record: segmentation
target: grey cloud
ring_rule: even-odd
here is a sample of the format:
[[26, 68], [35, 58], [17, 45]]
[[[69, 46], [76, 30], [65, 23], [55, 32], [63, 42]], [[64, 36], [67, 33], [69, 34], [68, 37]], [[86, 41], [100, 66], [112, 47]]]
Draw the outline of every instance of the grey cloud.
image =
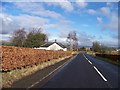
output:
[[99, 10], [103, 13], [101, 14], [108, 15], [112, 12], [110, 12], [110, 8], [108, 7], [103, 7]]
[[55, 6], [59, 6], [60, 7], [66, 11], [70, 12], [73, 11], [74, 8], [69, 0], [61, 0], [59, 1], [55, 0], [51, 0], [51, 2], [46, 3], [51, 6], [51, 5]]
[[48, 24], [44, 25], [44, 26], [46, 29], [51, 28], [56, 29], [62, 31], [69, 31], [73, 30], [71, 26], [73, 23], [72, 21], [67, 20], [64, 20], [60, 21], [56, 23]]
[[83, 8], [87, 7], [88, 3], [85, 2], [85, 0], [76, 0], [76, 5], [77, 3], [78, 7]]
[[44, 18], [36, 17], [38, 16], [23, 15], [18, 16], [6, 15], [4, 12], [4, 18], [0, 13], [0, 22], [1, 20], [0, 28], [1, 26], [0, 31], [0, 35], [3, 37], [0, 39], [5, 40], [10, 40], [11, 36], [12, 33], [16, 30], [20, 29], [21, 28], [25, 28], [25, 29], [28, 33], [32, 27], [33, 28], [36, 27], [34, 28], [40, 27], [45, 24], [49, 22], [49, 20]]
[[118, 40], [112, 40], [110, 41], [105, 40], [101, 41], [101, 43], [109, 47], [118, 47]]
[[6, 34], [10, 33], [14, 30], [18, 28], [18, 26], [14, 23], [16, 22], [13, 22], [11, 18], [7, 15], [4, 15], [0, 13], [0, 22], [1, 20], [0, 24], [1, 22], [0, 27], [1, 27], [0, 30], [0, 34]]
[[[105, 21], [99, 19], [99, 22], [101, 22], [103, 21], [103, 23], [101, 26], [102, 26], [102, 30], [107, 30], [105, 29], [110, 30], [118, 30], [118, 17], [117, 12], [112, 11], [110, 8], [111, 7], [102, 7], [99, 12], [98, 15], [100, 14], [101, 16], [100, 11], [105, 17], [106, 15], [106, 17], [108, 20], [108, 22], [104, 22]], [[100, 23], [100, 24], [101, 24], [102, 23]]]
[[110, 17], [109, 18], [109, 22], [103, 25], [103, 30], [107, 29], [112, 30], [118, 30], [118, 15], [116, 13], [112, 13]]
[[[79, 46], [92, 46], [92, 42], [96, 39], [96, 37], [92, 35], [88, 35], [88, 34], [84, 32], [82, 32], [78, 31], [80, 32], [76, 31], [78, 40]], [[67, 36], [70, 31], [62, 31], [60, 35], [59, 36], [60, 38], [65, 40], [66, 38], [67, 40]], [[72, 30], [71, 29], [71, 31], [72, 31]]]
[[[96, 15], [97, 16], [97, 20], [100, 25], [102, 30], [118, 30], [118, 17], [117, 12], [114, 11], [115, 7], [114, 8], [114, 9], [109, 6], [105, 6], [107, 7], [102, 7], [99, 9], [98, 10], [88, 9], [86, 12], [92, 15]], [[105, 22], [103, 17], [104, 17], [109, 21], [107, 22]], [[108, 5], [110, 4], [113, 5], [111, 3], [107, 3]], [[100, 17], [101, 15], [102, 17]]]
[[92, 9], [88, 9], [87, 12], [88, 13], [92, 15], [93, 15], [97, 14], [96, 10]]
[[64, 18], [61, 14], [54, 11], [48, 10], [47, 10], [43, 7], [42, 3], [35, 3], [31, 2], [33, 3], [29, 2], [25, 2], [27, 3], [14, 3], [14, 5], [17, 5], [15, 6], [25, 12], [36, 15], [44, 17], [50, 17], [54, 19], [63, 19]]
[[11, 36], [10, 34], [0, 34], [0, 39], [3, 40], [7, 41], [10, 40]]
[[78, 38], [79, 42], [81, 46], [92, 46], [92, 39], [94, 38], [95, 40], [95, 36], [89, 35], [88, 36], [85, 32], [81, 32], [77, 35], [79, 35]]
[[118, 41], [118, 35], [119, 37], [118, 33], [114, 33], [116, 34], [112, 34], [111, 36], [113, 39], [117, 39]]
[[[91, 35], [86, 34], [85, 32], [77, 32], [78, 43], [79, 43], [79, 46], [92, 46], [92, 43], [93, 41], [96, 37]], [[61, 32], [61, 34], [59, 34], [59, 36], [62, 39], [66, 40], [68, 35], [68, 34], [70, 31], [63, 31], [63, 32]], [[72, 31], [72, 30], [71, 30]]]
[[97, 20], [99, 24], [103, 23], [103, 19], [101, 17], [97, 17]]

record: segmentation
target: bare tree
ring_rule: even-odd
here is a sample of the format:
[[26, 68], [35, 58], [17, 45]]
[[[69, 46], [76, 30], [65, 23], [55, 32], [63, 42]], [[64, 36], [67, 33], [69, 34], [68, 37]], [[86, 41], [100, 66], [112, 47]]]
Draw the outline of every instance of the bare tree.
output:
[[78, 45], [78, 41], [76, 32], [74, 31], [72, 31], [68, 33], [67, 39], [68, 45], [71, 51], [72, 50], [73, 50], [77, 49]]
[[99, 42], [97, 41], [95, 41], [94, 43], [93, 41], [92, 50], [96, 52], [100, 52], [101, 51], [101, 47]]
[[24, 28], [17, 30], [13, 32], [12, 41], [12, 45], [17, 46], [18, 46], [22, 47], [24, 42], [26, 38], [26, 33], [24, 29]]

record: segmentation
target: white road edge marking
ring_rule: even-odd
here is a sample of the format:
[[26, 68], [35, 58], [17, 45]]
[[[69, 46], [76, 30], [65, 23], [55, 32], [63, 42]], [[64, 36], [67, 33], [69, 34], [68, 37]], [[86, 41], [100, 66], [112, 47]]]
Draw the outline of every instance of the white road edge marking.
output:
[[94, 68], [103, 79], [104, 81], [108, 81], [107, 80], [100, 72], [95, 66], [93, 66]]
[[[66, 62], [61, 65], [57, 68], [55, 69], [47, 75], [38, 81], [27, 88], [27, 89], [31, 88], [37, 84], [41, 81], [48, 77], [49, 76], [60, 68], [66, 64], [70, 62], [69, 61], [67, 62]], [[78, 55], [76, 55], [72, 58], [71, 59], [70, 61], [76, 57]]]

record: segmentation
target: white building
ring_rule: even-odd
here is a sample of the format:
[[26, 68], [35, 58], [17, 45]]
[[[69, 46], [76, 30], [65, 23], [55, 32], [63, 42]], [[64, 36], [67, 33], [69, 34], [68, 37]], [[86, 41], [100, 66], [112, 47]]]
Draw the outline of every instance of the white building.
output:
[[49, 43], [51, 42], [47, 43], [43, 44], [45, 45], [41, 45], [41, 47], [37, 48], [33, 48], [35, 49], [39, 49], [52, 50], [60, 50], [67, 51], [67, 48], [63, 45], [62, 44], [55, 41], [56, 42]]

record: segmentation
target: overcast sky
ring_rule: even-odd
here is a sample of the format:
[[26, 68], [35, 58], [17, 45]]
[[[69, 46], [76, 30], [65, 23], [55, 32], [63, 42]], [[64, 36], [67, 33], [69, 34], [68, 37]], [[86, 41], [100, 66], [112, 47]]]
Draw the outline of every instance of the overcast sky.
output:
[[29, 32], [31, 28], [37, 27], [35, 28], [41, 27], [43, 28], [43, 32], [47, 34], [49, 38], [49, 41], [54, 41], [56, 38], [58, 42], [66, 42], [66, 38], [68, 33], [73, 30], [77, 32], [77, 36], [79, 40], [79, 45], [84, 46], [91, 46], [93, 41], [97, 40], [106, 45], [110, 46], [114, 46], [118, 45], [118, 3], [116, 2], [90, 2], [79, 2], [79, 0], [76, 0], [76, 2], [71, 2], [67, 0], [64, 0], [64, 2], [2, 2], [2, 9], [0, 15], [0, 21], [2, 21], [1, 27], [2, 27], [0, 31], [1, 31], [0, 36], [2, 36], [2, 40], [9, 40], [12, 32], [20, 28], [25, 28], [26, 31]]

